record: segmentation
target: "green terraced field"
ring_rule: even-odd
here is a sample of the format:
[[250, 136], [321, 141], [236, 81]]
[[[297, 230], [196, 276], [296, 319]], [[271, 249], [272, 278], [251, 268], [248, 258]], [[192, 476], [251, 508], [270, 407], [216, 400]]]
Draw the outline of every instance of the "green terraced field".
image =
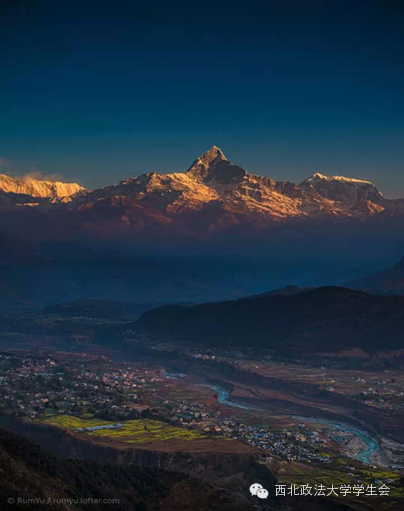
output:
[[[172, 426], [166, 423], [160, 421], [148, 419], [138, 419], [122, 422], [123, 427], [115, 429], [106, 429], [88, 432], [82, 432], [91, 437], [109, 438], [116, 441], [134, 444], [146, 442], [166, 441], [174, 439], [193, 440], [207, 438], [207, 435], [197, 430], [192, 430], [185, 428]], [[41, 420], [44, 423], [73, 431], [80, 428], [113, 424], [118, 422], [107, 421], [100, 419], [83, 419], [68, 415], [59, 415]]]

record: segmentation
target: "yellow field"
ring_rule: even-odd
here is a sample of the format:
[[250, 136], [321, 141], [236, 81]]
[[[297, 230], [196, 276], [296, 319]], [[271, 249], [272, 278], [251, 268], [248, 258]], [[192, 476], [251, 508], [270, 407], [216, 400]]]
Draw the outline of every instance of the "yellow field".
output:
[[[174, 439], [191, 440], [206, 438], [208, 436], [197, 430], [191, 430], [184, 427], [176, 427], [160, 421], [148, 419], [136, 419], [122, 422], [123, 427], [115, 429], [107, 429], [88, 432], [81, 432], [91, 437], [107, 438], [121, 442], [133, 444], [148, 442], [165, 441]], [[67, 415], [58, 415], [41, 420], [43, 423], [55, 426], [69, 430], [75, 430], [79, 428], [111, 424], [115, 424], [120, 421], [111, 422], [100, 419], [83, 419]]]
[[101, 419], [84, 419], [76, 417], [69, 415], [54, 415], [42, 419], [42, 422], [51, 425], [70, 430], [85, 427], [97, 426], [109, 424], [114, 424], [119, 421], [112, 422]]

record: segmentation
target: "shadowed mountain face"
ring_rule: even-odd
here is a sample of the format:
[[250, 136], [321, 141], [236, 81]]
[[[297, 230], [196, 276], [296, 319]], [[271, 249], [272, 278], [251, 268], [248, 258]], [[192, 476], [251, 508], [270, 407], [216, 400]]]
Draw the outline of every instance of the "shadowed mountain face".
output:
[[[202, 511], [221, 511], [246, 510], [251, 511], [255, 508], [245, 499], [239, 499], [221, 491], [208, 482], [182, 474], [144, 467], [140, 468], [122, 464], [105, 463], [82, 459], [62, 459], [25, 438], [0, 428], [0, 469], [2, 476], [0, 483], [0, 506], [3, 511], [14, 510], [41, 511], [45, 508], [54, 511], [64, 509], [72, 511], [82, 511], [87, 508], [96, 511], [105, 511], [112, 508], [116, 511], [146, 511], [150, 509], [159, 509], [163, 511], [171, 511], [193, 509], [197, 506]], [[17, 499], [23, 499], [25, 503], [19, 503]]]
[[117, 185], [90, 191], [66, 188], [71, 185], [63, 184], [69, 197], [60, 199], [60, 193], [47, 195], [42, 193], [43, 182], [30, 192], [31, 188], [18, 189], [14, 186], [12, 191], [36, 194], [36, 198], [28, 202], [24, 197], [12, 195], [0, 203], [0, 227], [5, 231], [11, 227], [13, 231], [39, 240], [93, 238], [176, 243], [183, 241], [217, 239], [224, 236], [249, 236], [269, 240], [279, 231], [326, 224], [337, 231], [345, 224], [353, 225], [375, 217], [385, 219], [403, 214], [404, 200], [388, 200], [369, 182], [336, 176], [328, 177], [316, 174], [299, 185], [286, 181], [278, 182], [268, 177], [251, 174], [229, 161], [218, 147], [214, 146], [194, 161], [188, 171], [169, 174], [148, 173], [123, 181]]
[[402, 326], [404, 321], [404, 297], [383, 297], [336, 287], [326, 287], [298, 294], [257, 297], [215, 304], [205, 304], [192, 307], [166, 306], [143, 314], [139, 323], [145, 329], [151, 332], [161, 332], [178, 338], [195, 340], [211, 347], [223, 342], [234, 347], [246, 347], [246, 342], [259, 348], [281, 350], [294, 350], [311, 352], [326, 351], [339, 351], [347, 348], [358, 347], [370, 351], [379, 351], [402, 348], [404, 341]]

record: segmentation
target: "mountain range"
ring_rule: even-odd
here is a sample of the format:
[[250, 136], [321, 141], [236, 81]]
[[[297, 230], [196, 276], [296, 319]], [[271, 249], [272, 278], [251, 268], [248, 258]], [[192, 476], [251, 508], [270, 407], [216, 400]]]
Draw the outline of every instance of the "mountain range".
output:
[[[94, 190], [86, 190], [75, 183], [56, 183], [32, 180], [20, 181], [0, 175], [0, 227], [3, 231], [12, 226], [13, 232], [21, 232], [39, 239], [52, 239], [60, 236], [133, 239], [192, 238], [207, 239], [229, 233], [235, 234], [246, 232], [262, 236], [267, 230], [290, 224], [333, 222], [362, 222], [372, 217], [389, 218], [404, 213], [404, 199], [388, 200], [369, 182], [337, 176], [327, 176], [317, 173], [298, 185], [288, 181], [275, 181], [269, 177], [252, 174], [229, 161], [218, 147], [214, 146], [193, 162], [186, 172], [168, 174], [148, 173], [123, 181], [118, 184]], [[10, 223], [10, 212], [14, 213]]]

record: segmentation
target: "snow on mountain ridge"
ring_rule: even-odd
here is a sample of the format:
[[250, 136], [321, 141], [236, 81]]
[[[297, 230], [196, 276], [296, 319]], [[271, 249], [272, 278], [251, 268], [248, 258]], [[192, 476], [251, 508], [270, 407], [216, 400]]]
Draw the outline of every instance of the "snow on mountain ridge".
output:
[[232, 216], [232, 221], [247, 221], [251, 214], [260, 224], [295, 217], [354, 217], [365, 218], [390, 207], [389, 203], [370, 182], [336, 176], [325, 176], [319, 173], [315, 174], [299, 185], [287, 181], [279, 182], [268, 177], [252, 174], [228, 160], [218, 146], [213, 146], [194, 161], [187, 171], [168, 174], [148, 173], [122, 181], [117, 185], [83, 193], [74, 201], [82, 207], [86, 204], [88, 208], [97, 201], [116, 196], [123, 197], [127, 200], [163, 213], [174, 214], [194, 211], [215, 210], [218, 218], [226, 212], [231, 215], [239, 215], [236, 220]]
[[277, 181], [267, 176], [253, 174], [229, 161], [216, 145], [194, 160], [187, 172], [162, 173], [148, 172], [122, 181], [118, 184], [90, 191], [81, 189], [69, 197], [44, 198], [32, 201], [29, 195], [22, 197], [2, 192], [0, 203], [5, 211], [12, 209], [26, 210], [24, 218], [28, 217], [29, 209], [14, 206], [37, 204], [37, 210], [46, 210], [45, 219], [65, 223], [71, 228], [74, 224], [75, 231], [98, 237], [129, 238], [136, 233], [146, 239], [160, 237], [168, 240], [176, 236], [180, 239], [202, 238], [219, 235], [223, 232], [263, 235], [270, 228], [279, 228], [281, 223], [291, 221], [290, 226], [332, 221], [366, 220], [371, 217], [380, 215], [381, 221], [404, 213], [404, 199], [386, 200], [372, 183], [340, 176], [327, 176], [317, 173], [298, 185], [289, 181]]
[[335, 201], [347, 203], [355, 203], [361, 201], [370, 201], [376, 204], [384, 200], [383, 196], [375, 186], [371, 182], [352, 178], [347, 178], [343, 176], [326, 176], [319, 173], [315, 173], [300, 184], [299, 187], [303, 189], [312, 189], [322, 196]]
[[348, 178], [344, 176], [335, 175], [329, 176], [324, 175], [320, 173], [316, 173], [310, 178], [308, 178], [304, 181], [309, 181], [313, 179], [324, 179], [328, 181], [332, 181], [334, 180], [348, 182], [357, 183], [361, 183], [374, 186], [370, 181], [365, 180], [361, 180], [354, 178]]
[[0, 176], [0, 190], [8, 193], [23, 194], [29, 195], [33, 197], [50, 198], [55, 199], [60, 198], [69, 197], [85, 189], [76, 183], [65, 183], [56, 181], [36, 180], [32, 178], [20, 179], [22, 178], [15, 178], [2, 174]]

